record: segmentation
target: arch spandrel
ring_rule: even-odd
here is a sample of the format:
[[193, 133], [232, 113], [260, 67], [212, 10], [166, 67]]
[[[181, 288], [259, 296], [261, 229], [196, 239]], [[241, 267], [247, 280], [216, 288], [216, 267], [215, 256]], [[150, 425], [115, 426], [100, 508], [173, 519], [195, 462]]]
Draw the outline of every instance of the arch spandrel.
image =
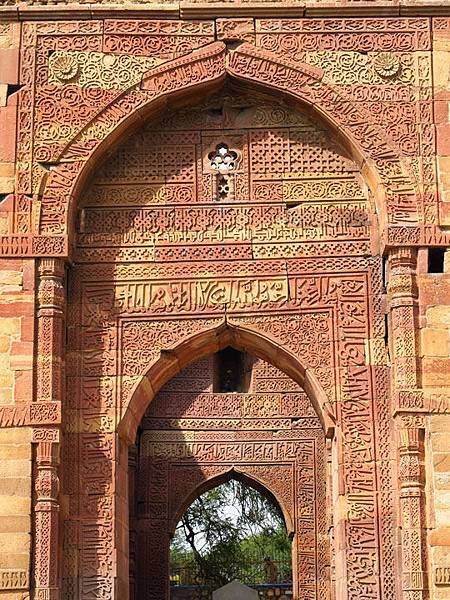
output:
[[276, 94], [281, 93], [293, 102], [298, 101], [324, 120], [337, 132], [360, 166], [361, 171], [374, 195], [381, 229], [389, 222], [397, 223], [397, 203], [400, 207], [398, 217], [401, 224], [406, 214], [411, 224], [417, 221], [418, 201], [415, 190], [416, 183], [407, 172], [401, 155], [390, 142], [388, 133], [350, 99], [341, 95], [336, 88], [326, 83], [320, 70], [308, 65], [286, 61], [277, 54], [261, 50], [247, 43], [240, 45], [236, 50], [228, 51], [222, 42], [216, 42], [203, 49], [166, 63], [147, 73], [142, 80], [141, 87], [134, 86], [121, 94], [98, 114], [94, 120], [68, 145], [58, 159], [59, 164], [49, 173], [42, 200], [41, 234], [60, 235], [71, 231], [76, 203], [89, 177], [100, 160], [126, 132], [161, 112], [170, 103], [176, 105], [180, 101], [186, 102], [191, 92], [195, 94], [220, 88], [226, 76], [260, 86]]

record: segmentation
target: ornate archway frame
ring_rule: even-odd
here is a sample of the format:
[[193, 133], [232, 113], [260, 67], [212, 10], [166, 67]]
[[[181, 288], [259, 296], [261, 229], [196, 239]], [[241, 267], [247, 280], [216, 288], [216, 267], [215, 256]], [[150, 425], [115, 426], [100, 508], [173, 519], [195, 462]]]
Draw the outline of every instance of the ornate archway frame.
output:
[[[160, 113], [170, 104], [187, 101], [190, 95], [217, 89], [229, 77], [280, 93], [292, 103], [298, 102], [326, 121], [338, 134], [357, 162], [364, 177], [376, 200], [380, 230], [385, 233], [389, 223], [395, 226], [402, 222], [397, 217], [404, 205], [418, 206], [415, 181], [408, 174], [407, 166], [382, 127], [371, 122], [371, 117], [348, 98], [344, 98], [338, 90], [326, 83], [319, 69], [286, 61], [279, 56], [256, 48], [250, 44], [243, 44], [231, 51], [219, 42], [153, 69], [145, 75], [140, 84], [128, 89], [96, 116], [59, 155], [52, 158], [52, 167], [46, 180], [43, 192], [39, 242], [43, 242], [36, 254], [50, 256], [66, 256], [73, 228], [76, 203], [89, 176], [112, 146], [134, 127]], [[44, 354], [59, 358], [63, 353], [61, 330], [45, 348]], [[119, 425], [119, 434], [128, 442], [140, 410]], [[42, 555], [41, 561], [47, 569], [51, 563], [51, 576], [44, 578], [57, 582], [58, 577], [57, 561], [52, 561], [49, 555]], [[59, 268], [52, 268], [50, 275], [45, 271], [41, 278], [41, 284], [62, 279]], [[168, 378], [174, 353], [170, 350], [160, 359], [166, 362]], [[46, 455], [44, 463], [54, 470], [57, 459]], [[52, 513], [52, 533], [57, 530], [57, 511], [46, 511]], [[41, 321], [58, 321], [53, 315], [43, 312]], [[142, 388], [134, 394], [137, 407], [140, 393], [146, 390]], [[57, 588], [57, 583], [53, 586], [46, 584], [44, 590]], [[60, 398], [60, 389], [52, 397]], [[58, 362], [52, 364], [57, 371]], [[148, 374], [143, 381], [149, 381]]]
[[[311, 452], [317, 452], [311, 468], [322, 475], [317, 482], [307, 468], [310, 452], [304, 456], [287, 443], [287, 450], [281, 450], [287, 441], [272, 441], [273, 447], [280, 445], [278, 462], [246, 457], [233, 463], [232, 470], [252, 478], [272, 493], [281, 508], [289, 534], [294, 537], [293, 552], [293, 564], [303, 560], [308, 584], [318, 587], [324, 582], [314, 583], [317, 571], [322, 579], [328, 567], [330, 551], [324, 511], [314, 519], [314, 526], [306, 525], [307, 515], [315, 513], [313, 498], [309, 498], [307, 492], [299, 493], [301, 489], [312, 484], [324, 506], [328, 486], [325, 473], [325, 436], [332, 437], [336, 418], [332, 411], [332, 405], [312, 369], [270, 336], [251, 328], [229, 323], [225, 320], [222, 324], [188, 335], [171, 346], [162, 348], [159, 356], [150, 366], [131, 391], [125, 412], [119, 424], [117, 445], [122, 449], [117, 451], [118, 468], [115, 473], [115, 490], [123, 490], [127, 488], [128, 467], [127, 448], [135, 442], [138, 427], [146, 411], [160, 388], [188, 365], [227, 346], [248, 352], [276, 366], [305, 390], [319, 417], [322, 428], [314, 429], [307, 440], [301, 432], [288, 441], [311, 446]], [[209, 478], [203, 479], [201, 468], [203, 460], [188, 453], [185, 458], [192, 471], [188, 476], [182, 474], [180, 480], [183, 484], [183, 491], [176, 489], [173, 493], [175, 498], [167, 521], [162, 517], [142, 520], [139, 527], [142, 537], [139, 544], [144, 558], [154, 555], [155, 550], [152, 545], [157, 538], [158, 555], [154, 576], [160, 585], [164, 585], [158, 580], [165, 572], [169, 540], [174, 524], [197, 495], [208, 488]], [[298, 494], [290, 489], [289, 504], [283, 501], [274, 490], [278, 479], [283, 482], [281, 475], [283, 469], [290, 469], [293, 477], [297, 477]], [[117, 547], [117, 576], [121, 581], [123, 590], [128, 573], [128, 548]], [[312, 526], [313, 535], [321, 538], [321, 554], [311, 553], [303, 529]], [[121, 528], [126, 524], [123, 499], [120, 492], [116, 501], [117, 522]], [[150, 579], [141, 583], [145, 597], [152, 598], [152, 578], [147, 574]], [[272, 477], [265, 480], [254, 473], [259, 469], [272, 470]], [[116, 540], [127, 541], [126, 531], [117, 531]], [[218, 461], [225, 478], [231, 468]], [[300, 585], [300, 578], [294, 573], [294, 587]], [[181, 454], [176, 463], [181, 467]], [[207, 487], [198, 492], [198, 485]], [[154, 505], [159, 506], [160, 502], [157, 497]], [[159, 465], [165, 458], [157, 458]], [[338, 471], [337, 461], [333, 468]]]
[[161, 350], [160, 356], [135, 385], [131, 393], [129, 400], [125, 402], [126, 410], [118, 426], [118, 434], [129, 445], [134, 443], [139, 425], [148, 407], [162, 386], [189, 364], [228, 346], [250, 353], [272, 364], [281, 370], [304, 389], [316, 411], [326, 436], [332, 436], [336, 420], [333, 408], [312, 369], [305, 365], [296, 357], [267, 336], [253, 330], [233, 325], [225, 321], [222, 325], [187, 337], [175, 346]]
[[[417, 207], [418, 203], [414, 183], [400, 154], [389, 141], [389, 137], [382, 127], [372, 123], [372, 117], [325, 80], [321, 71], [308, 65], [294, 63], [246, 43], [230, 50], [220, 41], [149, 71], [139, 84], [125, 91], [99, 113], [58, 156], [52, 157], [52, 167], [48, 175], [43, 192], [39, 235], [55, 245], [45, 246], [45, 255], [66, 255], [74, 227], [77, 202], [91, 173], [114, 145], [135, 127], [162, 112], [169, 105], [183, 104], [196, 94], [217, 90], [228, 77], [283, 95], [290, 103], [305, 106], [318, 118], [324, 120], [334, 131], [357, 163], [376, 201], [380, 231], [384, 231], [389, 223], [395, 224], [405, 205]], [[126, 482], [126, 446], [132, 441], [143, 411], [161, 385], [180, 370], [185, 351], [191, 361], [207, 350], [213, 352], [214, 344], [220, 342], [198, 338], [199, 349], [192, 343], [166, 349], [136, 387], [129, 407], [118, 427], [116, 489], [124, 489]], [[311, 372], [300, 366], [288, 373], [306, 389], [315, 400], [319, 415], [325, 411], [326, 400], [316, 393], [319, 388]], [[126, 549], [118, 550], [117, 575], [121, 589], [125, 594], [127, 573]], [[114, 512], [119, 522], [126, 523], [127, 498], [119, 497]], [[252, 345], [241, 333], [231, 345], [251, 349]], [[269, 342], [261, 337], [259, 355], [276, 363], [268, 350], [263, 352], [263, 341], [269, 346]], [[321, 420], [327, 430], [329, 419], [324, 415]], [[278, 350], [281, 363], [289, 357]], [[231, 335], [229, 326], [222, 335], [224, 339]], [[59, 353], [52, 348], [46, 350], [55, 356]], [[362, 540], [365, 545], [373, 544], [372, 540]], [[354, 549], [348, 549], [349, 558]], [[125, 536], [113, 534], [119, 539]], [[369, 551], [375, 554], [371, 545]]]
[[99, 112], [58, 155], [51, 158], [53, 165], [43, 184], [39, 233], [51, 242], [53, 236], [55, 246], [68, 248], [67, 243], [72, 235], [77, 202], [90, 175], [117, 141], [140, 124], [160, 114], [169, 105], [175, 105], [181, 100], [185, 104], [192, 96], [219, 89], [227, 77], [283, 95], [288, 102], [301, 105], [313, 113], [315, 119], [323, 120], [334, 131], [357, 164], [375, 200], [379, 224], [378, 233], [386, 239], [388, 226], [403, 224], [405, 211], [410, 214], [409, 226], [417, 220], [418, 184], [409, 172], [406, 162], [391, 140], [388, 132], [354, 101], [326, 81], [322, 70], [307, 64], [286, 60], [274, 53], [259, 49], [248, 42], [230, 50], [223, 42], [215, 42], [146, 72], [139, 84], [131, 87], [117, 97]]

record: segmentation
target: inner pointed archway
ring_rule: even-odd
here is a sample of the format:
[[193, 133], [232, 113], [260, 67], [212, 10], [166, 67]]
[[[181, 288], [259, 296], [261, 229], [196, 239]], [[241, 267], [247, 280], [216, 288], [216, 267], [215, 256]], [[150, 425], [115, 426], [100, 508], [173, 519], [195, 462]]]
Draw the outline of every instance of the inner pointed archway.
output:
[[[184, 367], [160, 388], [141, 420], [130, 470], [130, 586], [132, 599], [148, 600], [169, 598], [170, 541], [178, 523], [193, 502], [203, 494], [230, 480], [244, 482], [278, 507], [280, 517], [292, 542], [292, 589], [296, 598], [304, 586], [327, 586], [327, 554], [310, 551], [320, 537], [325, 542], [326, 535], [324, 514], [319, 509], [325, 505], [326, 475], [325, 468], [326, 458], [325, 435], [318, 415], [303, 388], [286, 374], [256, 355], [252, 356], [245, 350], [249, 381], [248, 391], [214, 391], [214, 383], [223, 365], [216, 357], [221, 345], [217, 342], [216, 351], [185, 363]], [[226, 580], [212, 580], [205, 584], [205, 593], [210, 593], [214, 585], [221, 586]], [[220, 544], [210, 557], [214, 561], [221, 552]], [[234, 567], [229, 563], [225, 571], [229, 576]], [[229, 333], [222, 343], [230, 342]], [[318, 582], [317, 571], [322, 574]]]
[[281, 507], [270, 491], [259, 482], [236, 470], [231, 470], [222, 475], [211, 479], [198, 489], [196, 495], [180, 516], [175, 528], [170, 554], [170, 600], [182, 600], [189, 589], [190, 593], [206, 596], [216, 589], [236, 580], [259, 591], [261, 597], [292, 593], [292, 544]]
[[131, 444], [134, 442], [138, 428], [146, 410], [161, 387], [185, 367], [201, 358], [230, 346], [238, 350], [248, 352], [268, 362], [281, 370], [304, 389], [313, 404], [326, 435], [330, 435], [334, 426], [334, 417], [331, 403], [325, 394], [313, 370], [276, 341], [263, 333], [225, 322], [222, 325], [185, 338], [177, 346], [161, 348], [160, 357], [153, 363], [135, 386], [123, 417], [119, 425], [119, 434]]

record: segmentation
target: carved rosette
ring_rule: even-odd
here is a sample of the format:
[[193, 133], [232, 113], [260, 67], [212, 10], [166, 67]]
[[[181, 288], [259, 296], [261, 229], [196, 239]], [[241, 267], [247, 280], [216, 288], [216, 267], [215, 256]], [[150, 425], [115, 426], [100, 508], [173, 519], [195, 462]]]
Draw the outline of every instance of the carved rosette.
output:
[[49, 60], [49, 68], [55, 77], [62, 82], [67, 82], [73, 80], [77, 75], [79, 71], [79, 65], [76, 56], [57, 52], [51, 56]]
[[394, 54], [390, 52], [381, 52], [374, 58], [374, 68], [377, 74], [381, 77], [387, 79], [393, 78], [399, 75], [401, 70], [401, 64], [399, 58]]

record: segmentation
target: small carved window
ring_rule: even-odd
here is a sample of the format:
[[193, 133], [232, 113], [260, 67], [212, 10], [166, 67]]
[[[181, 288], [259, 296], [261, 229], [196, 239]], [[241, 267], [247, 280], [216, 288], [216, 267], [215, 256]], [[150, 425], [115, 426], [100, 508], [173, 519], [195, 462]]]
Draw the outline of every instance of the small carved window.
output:
[[238, 156], [236, 152], [229, 149], [228, 145], [224, 143], [219, 143], [216, 147], [215, 151], [208, 153], [208, 159], [210, 160], [210, 164], [211, 168], [219, 173], [228, 173], [232, 171], [236, 168]]
[[442, 247], [437, 247], [433, 248], [428, 248], [428, 273], [434, 274], [441, 273], [445, 273], [445, 258], [446, 248]]
[[216, 354], [216, 361], [214, 391], [221, 393], [244, 393], [248, 392], [251, 378], [251, 367], [247, 363], [249, 362], [246, 354], [231, 347], [227, 347]]
[[208, 154], [209, 167], [215, 174], [212, 183], [213, 187], [212, 192], [213, 199], [217, 201], [233, 201], [235, 198], [235, 176], [234, 172], [237, 168], [239, 159], [238, 152], [230, 149], [227, 143], [222, 142], [216, 145], [216, 149]]

